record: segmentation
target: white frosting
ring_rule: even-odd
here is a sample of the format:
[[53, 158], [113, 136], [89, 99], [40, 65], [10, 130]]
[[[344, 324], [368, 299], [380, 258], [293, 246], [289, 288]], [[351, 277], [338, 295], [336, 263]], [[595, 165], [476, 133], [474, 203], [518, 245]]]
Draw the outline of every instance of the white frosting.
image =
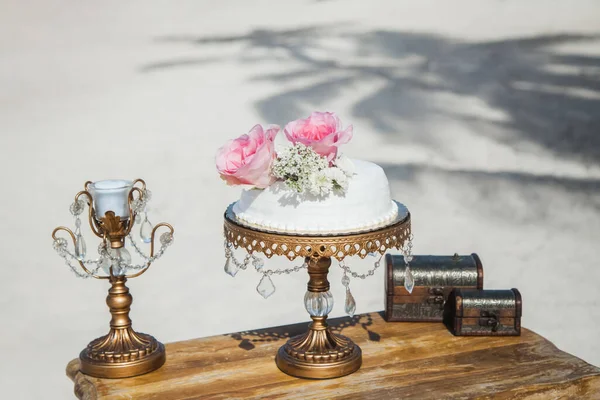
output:
[[233, 206], [233, 211], [239, 221], [248, 225], [269, 230], [294, 233], [316, 233], [349, 232], [375, 228], [387, 225], [396, 220], [399, 210], [399, 205], [391, 199], [389, 183], [384, 171], [380, 166], [370, 162], [359, 160], [353, 160], [356, 169], [355, 175], [351, 177], [347, 191], [343, 194], [330, 193], [327, 197], [321, 198], [308, 193], [299, 194], [288, 188], [284, 182], [278, 181], [264, 190], [258, 189], [243, 190], [240, 199]]

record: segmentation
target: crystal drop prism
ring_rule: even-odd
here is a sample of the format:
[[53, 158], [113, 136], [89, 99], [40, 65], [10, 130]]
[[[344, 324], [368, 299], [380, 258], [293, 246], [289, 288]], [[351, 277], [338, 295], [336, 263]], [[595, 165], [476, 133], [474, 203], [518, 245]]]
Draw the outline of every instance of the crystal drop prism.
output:
[[152, 238], [152, 233], [153, 227], [152, 225], [146, 216], [140, 227], [140, 236], [144, 243], [150, 243]]
[[275, 291], [276, 289], [271, 279], [268, 275], [265, 274], [261, 279], [256, 289], [259, 294], [264, 298], [266, 299], [272, 295]]
[[345, 308], [345, 312], [351, 317], [353, 317], [356, 309], [356, 303], [354, 298], [349, 288], [348, 287], [346, 291]]
[[404, 286], [406, 290], [410, 293], [412, 293], [414, 286], [414, 278], [411, 271], [409, 266], [406, 266], [405, 272], [404, 275]]
[[86, 245], [85, 241], [83, 237], [79, 232], [76, 236], [75, 247], [75, 255], [78, 260], [82, 260], [85, 258], [86, 254]]
[[224, 271], [229, 275], [233, 277], [238, 273], [239, 269], [239, 267], [228, 257], [226, 260], [225, 266], [224, 267]]

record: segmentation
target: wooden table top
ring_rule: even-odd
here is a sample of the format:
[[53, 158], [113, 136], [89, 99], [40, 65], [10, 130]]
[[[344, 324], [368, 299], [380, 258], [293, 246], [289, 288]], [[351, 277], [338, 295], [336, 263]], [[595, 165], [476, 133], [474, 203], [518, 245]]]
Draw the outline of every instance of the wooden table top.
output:
[[67, 367], [67, 375], [75, 382], [75, 394], [81, 399], [221, 399], [244, 398], [328, 399], [463, 399], [469, 398], [568, 399], [600, 399], [600, 369], [558, 349], [546, 339], [524, 328], [520, 337], [455, 337], [440, 323], [386, 323], [379, 312], [347, 318], [331, 319], [330, 324], [334, 331], [350, 337], [363, 349], [363, 364], [360, 370], [348, 376], [329, 380], [309, 380], [294, 378], [279, 371], [274, 361], [277, 350], [290, 337], [306, 331], [307, 323], [209, 337], [167, 344], [167, 361], [161, 369], [145, 375], [124, 379], [99, 379], [80, 374], [78, 359], [71, 361]]

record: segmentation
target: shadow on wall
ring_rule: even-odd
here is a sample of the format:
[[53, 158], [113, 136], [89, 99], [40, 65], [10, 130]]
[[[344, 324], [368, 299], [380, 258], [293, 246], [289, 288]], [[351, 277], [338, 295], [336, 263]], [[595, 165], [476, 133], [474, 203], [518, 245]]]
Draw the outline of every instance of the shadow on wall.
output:
[[[487, 221], [495, 220], [508, 221], [521, 224], [537, 224], [541, 230], [553, 225], [568, 226], [572, 224], [577, 226], [578, 219], [570, 220], [567, 210], [571, 211], [588, 210], [597, 216], [600, 211], [600, 178], [578, 178], [533, 174], [524, 172], [484, 171], [473, 169], [447, 169], [421, 163], [380, 163], [398, 190], [414, 189], [422, 182], [433, 182], [445, 187], [443, 191], [445, 202], [459, 205], [463, 212], [485, 214]], [[598, 218], [585, 221], [594, 227]]]
[[[271, 122], [285, 122], [307, 113], [307, 106], [318, 109], [361, 85], [367, 85], [371, 90], [355, 90], [360, 94], [352, 103], [352, 116], [368, 121], [376, 133], [389, 136], [389, 140], [419, 143], [443, 152], [426, 125], [431, 121], [459, 120], [494, 140], [513, 147], [535, 143], [558, 156], [592, 165], [600, 163], [600, 57], [560, 51], [556, 48], [600, 40], [600, 35], [550, 35], [485, 42], [466, 42], [432, 34], [392, 31], [350, 32], [337, 28], [306, 27], [292, 30], [255, 30], [245, 35], [221, 36], [172, 36], [157, 38], [160, 43], [188, 43], [195, 52], [211, 46], [234, 45], [242, 49], [229, 59], [243, 64], [277, 60], [280, 69], [253, 76], [253, 80], [275, 82], [282, 90], [257, 102], [256, 108], [265, 120]], [[143, 66], [141, 72], [155, 72], [225, 60], [190, 57], [186, 59], [168, 60]]]

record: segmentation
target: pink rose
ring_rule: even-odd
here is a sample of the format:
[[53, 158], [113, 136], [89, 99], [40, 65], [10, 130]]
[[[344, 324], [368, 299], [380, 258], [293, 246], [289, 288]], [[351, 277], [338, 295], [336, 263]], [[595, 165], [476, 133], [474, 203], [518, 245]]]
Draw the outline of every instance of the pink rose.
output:
[[323, 112], [313, 112], [308, 118], [295, 120], [287, 124], [284, 129], [286, 137], [293, 143], [301, 143], [307, 146], [312, 147], [315, 152], [326, 157], [331, 162], [337, 155], [338, 147], [349, 142], [352, 138], [353, 128], [351, 124], [343, 131], [341, 122], [335, 113]]
[[229, 185], [240, 185], [244, 184], [253, 185], [258, 188], [265, 188], [272, 184], [275, 180], [270, 171], [271, 163], [276, 157], [274, 146], [274, 140], [281, 127], [275, 125], [269, 126], [265, 131], [261, 125], [256, 125], [248, 133], [243, 135], [236, 139], [231, 140], [218, 150], [215, 161], [217, 169], [222, 179], [226, 181]]

